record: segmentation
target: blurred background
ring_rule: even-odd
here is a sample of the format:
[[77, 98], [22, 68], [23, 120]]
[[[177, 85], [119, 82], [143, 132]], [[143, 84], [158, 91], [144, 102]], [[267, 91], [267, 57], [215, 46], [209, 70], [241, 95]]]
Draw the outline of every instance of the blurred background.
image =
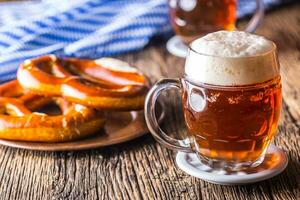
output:
[[[203, 3], [208, 7], [214, 8], [219, 6], [219, 10], [222, 10], [227, 3], [231, 5], [222, 17], [227, 16], [231, 16], [234, 23], [236, 19], [249, 18], [256, 9], [256, 0], [241, 0], [237, 1], [237, 6], [235, 0], [158, 0], [76, 0], [72, 1], [64, 0], [26, 1], [6, 1], [0, 0], [0, 82], [15, 78], [15, 73], [19, 64], [26, 59], [52, 53], [60, 56], [64, 56], [86, 58], [97, 58], [105, 56], [112, 56], [135, 51], [139, 51], [146, 47], [153, 37], [161, 38], [164, 43], [174, 34], [170, 21], [174, 21], [184, 25], [192, 22], [196, 24], [188, 27], [198, 26], [201, 28], [207, 26], [211, 19], [203, 22], [204, 17], [196, 17], [201, 10], [197, 6]], [[289, 0], [263, 0], [265, 9], [269, 11], [297, 1]], [[234, 29], [234, 26], [220, 26], [215, 30], [222, 29]], [[170, 7], [175, 10], [175, 17], [170, 19]], [[183, 14], [178, 12], [184, 10]], [[215, 16], [220, 11], [216, 11]], [[187, 32], [191, 29], [186, 28]], [[232, 11], [231, 7], [236, 10]], [[190, 17], [190, 21], [186, 20]]]

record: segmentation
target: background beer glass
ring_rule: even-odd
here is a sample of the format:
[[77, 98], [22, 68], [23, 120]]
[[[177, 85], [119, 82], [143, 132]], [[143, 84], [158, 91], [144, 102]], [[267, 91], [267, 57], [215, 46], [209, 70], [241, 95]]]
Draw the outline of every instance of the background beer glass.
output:
[[[187, 44], [198, 37], [205, 34], [216, 31], [221, 30], [232, 30], [236, 29], [235, 24], [236, 20], [237, 0], [169, 0], [169, 6], [170, 18], [173, 29], [177, 35], [181, 38], [183, 42]], [[255, 13], [245, 29], [245, 31], [253, 33], [263, 18], [264, 12], [263, 0], [256, 0], [257, 8]]]
[[[243, 32], [236, 32], [221, 31], [212, 33], [191, 43], [185, 65], [185, 76], [180, 79], [164, 79], [155, 84], [148, 94], [145, 105], [145, 115], [147, 124], [154, 137], [162, 144], [171, 149], [188, 152], [195, 152], [202, 163], [210, 166], [215, 169], [239, 170], [256, 166], [262, 163], [268, 146], [276, 132], [281, 106], [281, 83], [275, 43], [261, 37]], [[170, 137], [160, 129], [155, 117], [155, 103], [161, 91], [174, 87], [180, 90], [185, 121], [188, 129], [188, 139], [178, 140]]]

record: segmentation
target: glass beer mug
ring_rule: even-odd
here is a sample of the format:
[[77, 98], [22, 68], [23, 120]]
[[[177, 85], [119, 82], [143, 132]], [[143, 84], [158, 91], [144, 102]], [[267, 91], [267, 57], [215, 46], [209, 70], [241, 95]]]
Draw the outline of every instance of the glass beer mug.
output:
[[[281, 106], [281, 81], [279, 71], [279, 63], [277, 57], [276, 47], [274, 43], [262, 37], [239, 31], [218, 31], [196, 40], [191, 43], [186, 60], [184, 77], [179, 79], [164, 79], [155, 84], [148, 93], [145, 104], [145, 118], [150, 131], [157, 141], [170, 149], [188, 152], [195, 152], [201, 162], [215, 169], [228, 169], [235, 171], [257, 166], [262, 163], [268, 146], [276, 132]], [[161, 91], [174, 87], [179, 90], [181, 94], [183, 111], [186, 125], [188, 129], [188, 138], [184, 140], [178, 140], [169, 136], [160, 128], [155, 116], [155, 103]]]
[[[191, 41], [200, 36], [208, 33], [220, 30], [235, 30], [236, 28], [235, 24], [236, 20], [237, 0], [169, 0], [169, 9], [171, 24], [175, 32], [181, 39], [184, 43], [189, 44]], [[262, 20], [264, 15], [264, 11], [263, 0], [256, 0], [257, 9], [255, 13], [245, 29], [245, 31], [250, 32], [254, 32]]]

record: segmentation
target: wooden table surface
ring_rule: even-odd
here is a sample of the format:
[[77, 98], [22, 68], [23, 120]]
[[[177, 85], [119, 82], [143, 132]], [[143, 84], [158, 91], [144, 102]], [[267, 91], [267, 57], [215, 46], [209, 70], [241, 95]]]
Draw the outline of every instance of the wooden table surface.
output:
[[[189, 176], [176, 167], [175, 160], [175, 153], [159, 145], [150, 134], [130, 142], [101, 149], [73, 152], [44, 152], [23, 150], [0, 146], [0, 199], [146, 199], [201, 199], [205, 200], [220, 199], [280, 199], [284, 200], [293, 199], [300, 199], [300, 98], [300, 4], [295, 4], [268, 13], [264, 22], [257, 32], [276, 42], [278, 46], [282, 72], [284, 101], [279, 130], [274, 141], [276, 145], [285, 150], [289, 158], [289, 165], [283, 173], [269, 180], [246, 186], [223, 186], [211, 184]], [[181, 77], [183, 70], [184, 60], [168, 54], [163, 44], [150, 46], [141, 52], [123, 56], [122, 58], [137, 66], [149, 76], [152, 82], [164, 77]], [[180, 100], [176, 92], [172, 91], [164, 97], [166, 116], [163, 126], [164, 130], [180, 135], [185, 135], [185, 130], [181, 111], [179, 110]]]

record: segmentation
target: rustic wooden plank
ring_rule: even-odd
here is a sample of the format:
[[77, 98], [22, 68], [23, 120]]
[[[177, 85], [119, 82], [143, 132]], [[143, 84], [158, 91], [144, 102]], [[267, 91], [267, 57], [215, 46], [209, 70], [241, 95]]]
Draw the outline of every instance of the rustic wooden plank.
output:
[[38, 152], [34, 151], [19, 150], [11, 148], [0, 146], [0, 156], [1, 160], [0, 165], [0, 199], [33, 199], [36, 197], [43, 199], [51, 199], [51, 176], [53, 160], [53, 153]]
[[[279, 131], [274, 143], [284, 149], [288, 154], [290, 162], [286, 171], [280, 175], [267, 181], [245, 186], [219, 186], [202, 181], [187, 175], [177, 168], [174, 159], [175, 154], [156, 143], [150, 134], [127, 143], [100, 149], [76, 152], [61, 152], [55, 153], [20, 150], [4, 147], [0, 147], [0, 199], [201, 199], [205, 200], [212, 199], [245, 199], [249, 200], [286, 199], [300, 199], [300, 152], [299, 99], [300, 82], [297, 75], [300, 69], [299, 60], [299, 41], [300, 25], [299, 15], [300, 5], [296, 5], [270, 13], [258, 32], [276, 41], [279, 47], [283, 75], [284, 89], [284, 98], [285, 102], [279, 127]], [[183, 71], [184, 60], [172, 56], [167, 53], [163, 45], [152, 45], [143, 52], [122, 56], [126, 60], [138, 67], [148, 75], [152, 83], [163, 77], [177, 77], [182, 75]], [[180, 99], [174, 90], [163, 95], [167, 115], [163, 125], [163, 129], [180, 137], [186, 134], [180, 109]]]

